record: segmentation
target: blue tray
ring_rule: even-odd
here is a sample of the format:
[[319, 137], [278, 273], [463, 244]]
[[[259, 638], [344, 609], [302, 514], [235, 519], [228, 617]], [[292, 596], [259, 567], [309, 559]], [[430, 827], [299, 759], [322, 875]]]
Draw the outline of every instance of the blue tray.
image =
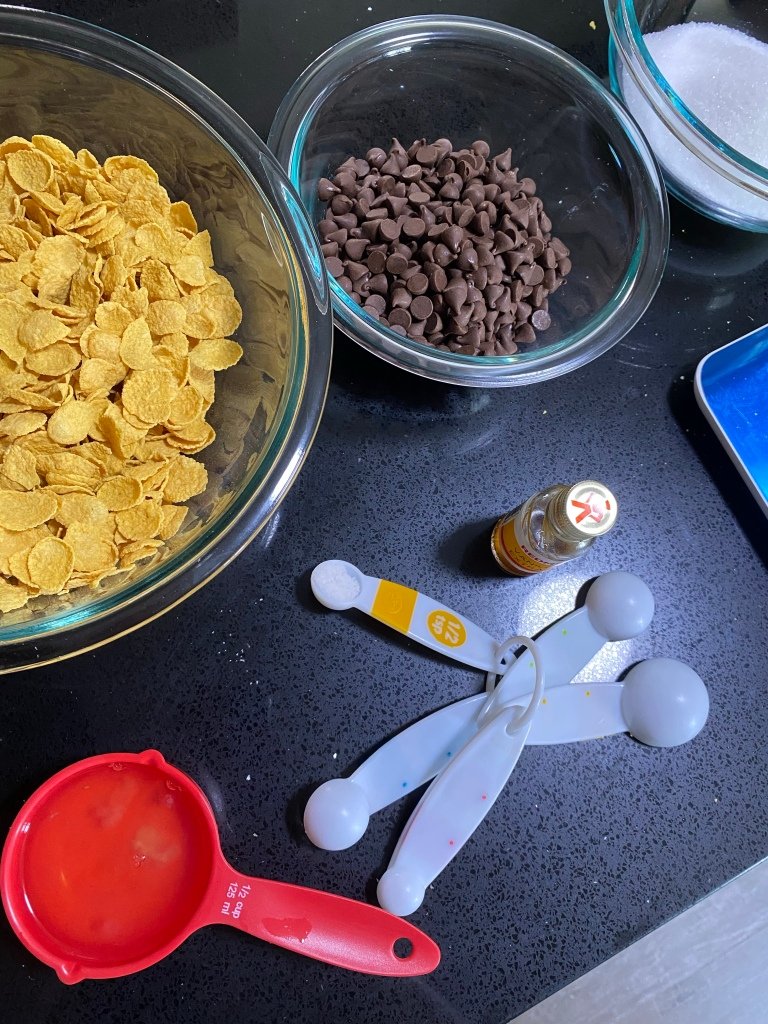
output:
[[764, 326], [711, 353], [699, 362], [695, 377], [695, 390], [698, 403], [763, 510], [768, 516], [768, 326]]

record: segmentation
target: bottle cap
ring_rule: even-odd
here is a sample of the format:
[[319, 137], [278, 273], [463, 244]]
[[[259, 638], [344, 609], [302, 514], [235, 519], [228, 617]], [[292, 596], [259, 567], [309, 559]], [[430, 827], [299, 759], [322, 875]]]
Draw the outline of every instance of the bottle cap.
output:
[[567, 490], [563, 504], [563, 511], [570, 530], [578, 532], [582, 537], [593, 537], [605, 534], [612, 528], [616, 521], [618, 508], [616, 498], [604, 484], [594, 480], [579, 481]]

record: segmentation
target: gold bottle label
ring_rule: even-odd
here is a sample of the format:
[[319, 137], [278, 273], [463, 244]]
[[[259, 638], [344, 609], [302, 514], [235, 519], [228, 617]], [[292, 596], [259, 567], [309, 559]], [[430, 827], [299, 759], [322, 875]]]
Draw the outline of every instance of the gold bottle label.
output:
[[540, 555], [531, 551], [524, 542], [519, 529], [519, 517], [514, 513], [498, 520], [491, 534], [491, 547], [496, 560], [503, 569], [511, 575], [524, 576], [533, 575], [551, 568], [555, 563], [542, 561]]

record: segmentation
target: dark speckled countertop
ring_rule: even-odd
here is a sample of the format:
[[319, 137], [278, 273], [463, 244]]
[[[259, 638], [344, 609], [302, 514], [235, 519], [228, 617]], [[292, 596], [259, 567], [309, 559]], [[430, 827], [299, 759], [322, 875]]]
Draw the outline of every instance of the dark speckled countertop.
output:
[[[768, 241], [709, 224], [675, 205], [671, 258], [659, 295], [639, 326], [606, 356], [567, 377], [519, 390], [473, 391], [438, 385], [398, 372], [338, 336], [328, 405], [314, 446], [299, 480], [273, 521], [237, 562], [188, 602], [130, 637], [61, 665], [1, 679], [0, 686], [0, 825], [4, 831], [26, 796], [49, 775], [74, 760], [103, 751], [156, 748], [202, 783], [216, 810], [226, 856], [244, 871], [369, 898], [411, 804], [377, 814], [363, 842], [343, 854], [322, 853], [301, 837], [300, 810], [313, 785], [343, 771], [400, 724], [481, 686], [481, 678], [357, 618], [322, 611], [309, 595], [308, 571], [324, 557], [345, 557], [372, 573], [420, 586], [501, 636], [539, 628], [568, 610], [583, 582], [608, 569], [629, 568], [651, 584], [658, 610], [648, 634], [613, 649], [590, 673], [611, 679], [634, 661], [654, 654], [677, 657], [693, 665], [710, 685], [711, 720], [696, 742], [674, 751], [644, 748], [626, 738], [527, 750], [489, 819], [439, 879], [415, 920], [440, 942], [444, 960], [432, 976], [407, 982], [346, 974], [219, 927], [197, 933], [167, 961], [131, 978], [65, 988], [16, 941], [4, 919], [0, 923], [0, 984], [3, 1024], [244, 1024], [301, 1021], [500, 1024], [603, 960], [765, 856], [768, 851], [768, 791], [765, 771], [768, 557], [767, 525], [693, 403], [692, 374], [700, 356], [768, 320]], [[198, 76], [243, 114], [264, 138], [281, 97], [307, 62], [339, 38], [374, 21], [426, 10], [491, 17], [543, 35], [604, 73], [607, 29], [599, 0], [531, 4], [522, 0], [433, 3], [288, 0], [73, 0], [42, 5], [98, 22], [154, 48]], [[491, 567], [485, 544], [491, 520], [545, 483], [588, 476], [606, 479], [623, 502], [619, 526], [584, 559], [538, 580], [503, 580]]]

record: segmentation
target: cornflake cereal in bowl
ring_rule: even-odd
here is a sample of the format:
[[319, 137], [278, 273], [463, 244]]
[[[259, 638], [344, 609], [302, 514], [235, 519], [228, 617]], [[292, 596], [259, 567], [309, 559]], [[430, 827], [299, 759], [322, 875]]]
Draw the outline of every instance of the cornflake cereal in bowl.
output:
[[208, 471], [192, 457], [210, 444], [216, 435], [205, 417], [215, 398], [214, 372], [238, 363], [243, 349], [227, 336], [238, 328], [243, 314], [229, 282], [214, 270], [209, 232], [200, 232], [187, 202], [172, 203], [150, 164], [135, 156], [111, 156], [102, 165], [87, 149], [74, 152], [58, 139], [43, 135], [28, 140], [12, 136], [0, 145], [0, 288], [0, 547], [0, 612], [16, 610], [38, 595], [58, 594], [127, 572], [160, 549], [180, 528], [187, 512], [183, 502], [205, 490]]
[[0, 672], [54, 661], [126, 633], [181, 601], [232, 560], [268, 520], [298, 474], [319, 421], [330, 369], [331, 327], [321, 252], [287, 179], [259, 139], [224, 103], [178, 68], [143, 48], [96, 28], [46, 13], [0, 7], [0, 271]]

